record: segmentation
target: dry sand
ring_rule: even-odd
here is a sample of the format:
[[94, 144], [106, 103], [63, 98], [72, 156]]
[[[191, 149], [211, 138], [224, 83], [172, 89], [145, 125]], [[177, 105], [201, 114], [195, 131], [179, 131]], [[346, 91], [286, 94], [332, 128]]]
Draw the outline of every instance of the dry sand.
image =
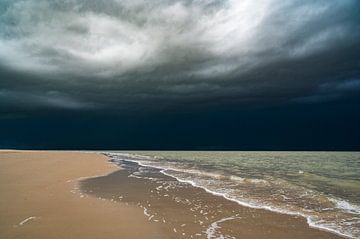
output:
[[162, 237], [156, 225], [151, 225], [143, 215], [143, 211], [139, 208], [83, 195], [77, 189], [78, 178], [106, 174], [118, 169], [115, 165], [108, 163], [106, 157], [98, 154], [72, 152], [34, 151], [0, 151], [0, 239], [15, 238], [88, 238], [157, 238]]

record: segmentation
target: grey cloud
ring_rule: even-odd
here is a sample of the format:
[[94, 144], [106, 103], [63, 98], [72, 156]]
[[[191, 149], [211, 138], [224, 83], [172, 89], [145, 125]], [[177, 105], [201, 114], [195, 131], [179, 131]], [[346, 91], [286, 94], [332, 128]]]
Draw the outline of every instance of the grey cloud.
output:
[[325, 83], [320, 85], [318, 90], [316, 94], [302, 97], [296, 98], [292, 101], [303, 103], [315, 103], [331, 101], [338, 100], [339, 98], [346, 97], [350, 97], [356, 94], [360, 94], [360, 80], [358, 79], [349, 79], [344, 81]]
[[351, 80], [347, 80], [343, 82], [341, 82], [337, 84], [336, 83], [336, 88], [342, 90], [359, 90], [360, 88], [360, 79], [349, 79]]
[[67, 96], [55, 91], [51, 91], [39, 94], [40, 93], [32, 92], [33, 93], [14, 91], [0, 90], [0, 106], [7, 107], [20, 107], [24, 106], [28, 109], [46, 108], [65, 109], [89, 109], [95, 107], [89, 103], [85, 103], [71, 97]]
[[[321, 94], [319, 87], [326, 85], [338, 85], [332, 91], [341, 97], [344, 80], [359, 77], [359, 3], [355, 0], [282, 1], [268, 0], [255, 1], [221, 0], [204, 1], [200, 0], [158, 0], [154, 1], [134, 0], [85, 1], [5, 0], [0, 6], [0, 67], [10, 73], [0, 80], [3, 102], [13, 102], [23, 97], [22, 101], [41, 106], [67, 107], [72, 109], [104, 107], [119, 109], [137, 107], [147, 108], [164, 106], [173, 107], [191, 102], [198, 105], [219, 104], [230, 102], [251, 102], [284, 101]], [[58, 92], [56, 96], [48, 96], [53, 91]]]

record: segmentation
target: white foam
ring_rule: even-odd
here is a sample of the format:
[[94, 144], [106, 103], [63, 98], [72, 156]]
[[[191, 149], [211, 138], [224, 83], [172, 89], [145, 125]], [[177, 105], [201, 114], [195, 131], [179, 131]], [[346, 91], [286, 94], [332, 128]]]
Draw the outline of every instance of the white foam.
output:
[[360, 215], [360, 206], [356, 205], [353, 204], [345, 200], [339, 199], [330, 199], [336, 203], [336, 207], [345, 211], [348, 213], [358, 215]]
[[356, 239], [356, 237], [349, 235], [338, 230], [334, 229], [327, 224], [320, 223], [316, 220], [314, 220], [311, 216], [307, 216], [309, 217], [306, 217], [307, 221], [307, 223], [310, 227], [321, 230], [333, 233], [334, 234], [347, 238]]
[[21, 226], [30, 221], [33, 220], [37, 219], [39, 217], [32, 216], [30, 217], [29, 217], [20, 222], [19, 225]]
[[128, 177], [139, 178], [137, 179], [142, 179], [144, 178], [133, 174], [129, 174], [131, 175], [128, 175]]
[[241, 217], [227, 217], [214, 222], [209, 226], [205, 232], [207, 235], [207, 239], [213, 239], [213, 238], [217, 239], [221, 239], [226, 238], [222, 235], [218, 236], [216, 236], [217, 232], [217, 228], [218, 229], [220, 228], [219, 224], [223, 223], [223, 222], [240, 218]]
[[144, 211], [143, 212], [145, 216], [150, 217], [150, 213], [149, 215], [147, 208], [144, 207]]

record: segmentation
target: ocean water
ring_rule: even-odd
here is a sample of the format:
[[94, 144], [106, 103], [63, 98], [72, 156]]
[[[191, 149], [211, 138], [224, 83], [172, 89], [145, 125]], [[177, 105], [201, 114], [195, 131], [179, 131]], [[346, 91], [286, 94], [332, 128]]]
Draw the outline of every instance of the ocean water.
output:
[[182, 182], [188, 182], [194, 186], [203, 188], [210, 193], [220, 195], [229, 200], [235, 201], [244, 206], [269, 210], [292, 215], [299, 215], [306, 218], [309, 226], [328, 231], [351, 238], [360, 238], [360, 152], [252, 152], [228, 151], [224, 152], [216, 151], [128, 151], [126, 152], [106, 152], [114, 161], [118, 160], [135, 162], [142, 166], [160, 169], [163, 174], [173, 177]]

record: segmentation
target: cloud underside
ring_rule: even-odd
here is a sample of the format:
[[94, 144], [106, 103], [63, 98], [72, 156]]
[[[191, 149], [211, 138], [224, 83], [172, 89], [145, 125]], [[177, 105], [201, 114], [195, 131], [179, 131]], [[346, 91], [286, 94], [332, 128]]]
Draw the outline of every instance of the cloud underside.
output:
[[360, 79], [359, 68], [360, 51], [359, 4], [356, 0], [285, 1], [265, 0], [258, 1], [246, 0], [184, 0], [180, 1], [160, 0], [151, 1], [133, 0], [85, 1], [5, 0], [0, 5], [0, 107], [12, 109], [60, 108], [73, 109], [94, 109], [105, 108], [114, 109], [195, 106], [265, 102], [291, 102], [306, 103], [338, 99], [358, 92]]

